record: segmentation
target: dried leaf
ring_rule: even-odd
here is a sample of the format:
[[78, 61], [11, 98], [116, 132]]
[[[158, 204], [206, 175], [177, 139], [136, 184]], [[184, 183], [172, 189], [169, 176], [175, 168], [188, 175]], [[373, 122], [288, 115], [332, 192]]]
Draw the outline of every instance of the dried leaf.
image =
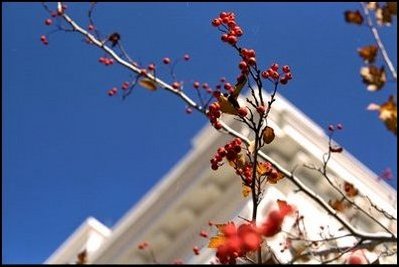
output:
[[352, 23], [360, 25], [362, 24], [364, 20], [362, 15], [359, 10], [355, 10], [357, 11], [345, 11], [344, 16], [345, 14], [345, 21], [349, 23]]
[[235, 88], [233, 93], [231, 94], [236, 100], [239, 95], [241, 91], [247, 82], [247, 77], [244, 75], [242, 75], [235, 85], [234, 88]]
[[242, 194], [244, 198], [248, 197], [251, 192], [251, 188], [248, 186], [244, 184], [242, 184]]
[[155, 91], [157, 88], [156, 83], [152, 80], [148, 78], [142, 78], [139, 82], [140, 85], [145, 88], [151, 91]]
[[335, 210], [341, 212], [346, 211], [344, 210], [348, 208], [348, 204], [343, 201], [345, 200], [329, 200], [329, 202], [328, 202], [331, 207]]
[[[218, 97], [218, 102], [220, 106], [220, 110], [224, 113], [232, 115], [238, 115], [238, 108], [235, 107], [231, 101], [229, 101], [228, 96], [222, 95], [220, 95], [219, 99]], [[238, 103], [233, 103], [236, 104]]]
[[351, 197], [356, 197], [354, 196], [358, 195], [358, 191], [354, 186], [353, 184], [346, 182], [344, 184], [344, 189], [346, 196]]
[[277, 175], [269, 175], [267, 178], [267, 183], [271, 184], [275, 184], [279, 181], [285, 177], [283, 173], [279, 172], [277, 172]]
[[294, 210], [294, 208], [285, 201], [283, 200], [278, 199], [277, 202], [280, 212], [283, 216], [284, 216], [293, 212]]
[[387, 4], [382, 6], [382, 7], [376, 9], [375, 13], [376, 19], [378, 24], [381, 25], [389, 26], [392, 22], [392, 16], [397, 14], [397, 3], [395, 2], [387, 2]]
[[84, 250], [77, 255], [77, 259], [76, 264], [86, 264], [87, 262], [87, 252], [85, 248]]
[[223, 234], [219, 233], [215, 236], [210, 238], [210, 240], [208, 244], [208, 248], [212, 248], [216, 249], [220, 246], [224, 244], [226, 242], [226, 238]]
[[272, 170], [273, 169], [271, 163], [269, 162], [260, 162], [262, 163], [258, 163], [257, 168], [257, 172], [259, 176], [260, 176], [270, 173]]
[[270, 144], [274, 139], [275, 138], [274, 129], [271, 127], [267, 126], [263, 133], [263, 137], [262, 135], [263, 140], [266, 144]]
[[248, 147], [247, 146], [248, 152], [252, 154], [255, 150], [255, 140], [251, 141], [250, 140]]
[[370, 45], [358, 49], [359, 56], [363, 58], [363, 60], [367, 63], [373, 63], [377, 54], [378, 50], [378, 46], [374, 45]]
[[388, 130], [392, 132], [396, 135], [397, 135], [397, 106], [395, 101], [393, 95], [391, 95], [388, 100], [388, 101], [380, 105], [378, 105], [374, 103], [368, 104], [370, 105], [366, 108], [369, 110], [375, 110], [379, 111], [379, 117], [385, 124]]
[[360, 73], [363, 79], [363, 84], [364, 82], [367, 86], [367, 90], [372, 91], [376, 91], [381, 89], [384, 85], [386, 81], [386, 76], [385, 71], [383, 66], [379, 69], [375, 66], [371, 65], [373, 66], [366, 67], [362, 67]]

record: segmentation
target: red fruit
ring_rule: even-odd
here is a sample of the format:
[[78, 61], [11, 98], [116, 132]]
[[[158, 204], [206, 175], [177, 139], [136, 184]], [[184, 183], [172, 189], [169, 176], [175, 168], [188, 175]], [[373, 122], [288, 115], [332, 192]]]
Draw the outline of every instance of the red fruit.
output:
[[206, 238], [208, 237], [208, 233], [207, 235], [206, 231], [202, 230], [200, 233], [200, 236]]
[[263, 106], [258, 106], [257, 108], [257, 112], [262, 115], [263, 114], [265, 113], [265, 107]]
[[246, 69], [248, 66], [246, 62], [245, 61], [241, 61], [239, 64], [239, 68], [242, 69]]
[[43, 42], [47, 41], [47, 37], [45, 35], [41, 35], [40, 40]]
[[270, 75], [274, 78], [273, 79], [277, 80], [279, 77], [279, 73], [277, 71], [273, 71], [272, 75]]
[[147, 70], [146, 69], [142, 69], [141, 68], [140, 73], [142, 76], [146, 76], [147, 74]]
[[212, 25], [216, 27], [220, 26], [222, 23], [221, 19], [219, 18], [217, 18], [212, 21]]
[[232, 85], [231, 84], [227, 82], [227, 83], [224, 84], [224, 89], [227, 90], [231, 89], [232, 87]]
[[122, 89], [125, 90], [129, 88], [130, 84], [129, 82], [124, 82], [122, 85]]
[[234, 36], [235, 34], [238, 38], [239, 37], [243, 35], [243, 32], [241, 28], [236, 28], [238, 29], [234, 29]]
[[228, 16], [227, 12], [221, 12], [219, 15], [220, 18], [222, 19]]
[[237, 37], [233, 35], [229, 35], [227, 39], [228, 43], [230, 43], [232, 45], [236, 44], [238, 40], [238, 39]]
[[348, 260], [348, 264], [363, 264], [363, 261], [359, 256], [351, 255]]
[[211, 166], [212, 170], [217, 170], [219, 166], [215, 163], [216, 164], [212, 164]]
[[262, 71], [261, 76], [265, 79], [267, 79], [269, 76], [269, 72], [267, 71]]
[[280, 79], [280, 83], [284, 85], [287, 84], [288, 80], [285, 75], [284, 77], [283, 77]]
[[174, 89], [179, 89], [181, 85], [180, 84], [179, 82], [174, 82], [173, 81], [172, 86]]
[[256, 58], [254, 57], [250, 57], [248, 60], [248, 64], [251, 65], [255, 65], [256, 63]]
[[186, 109], [186, 113], [189, 114], [191, 114], [193, 110], [191, 108], [187, 107]]
[[334, 125], [330, 124], [328, 127], [329, 132], [330, 131], [334, 131]]
[[171, 62], [170, 58], [166, 57], [164, 58], [163, 59], [163, 63], [165, 64], [169, 64]]
[[203, 89], [206, 89], [210, 86], [206, 83], [203, 83], [202, 86]]
[[199, 255], [200, 254], [200, 250], [196, 245], [194, 248], [193, 246], [193, 251], [195, 255]]
[[188, 61], [190, 58], [191, 57], [187, 54], [185, 54], [183, 58], [184, 58], [184, 60]]
[[193, 83], [193, 87], [197, 89], [198, 89], [200, 85], [201, 84], [197, 81]]
[[289, 72], [285, 74], [285, 77], [289, 80], [293, 79], [292, 78], [292, 76], [291, 72]]
[[222, 128], [222, 124], [218, 121], [214, 124], [214, 128], [218, 130], [220, 130]]
[[49, 26], [50, 25], [52, 24], [52, 20], [50, 19], [46, 19], [45, 21], [45, 25]]
[[247, 251], [253, 251], [259, 248], [261, 242], [261, 238], [260, 237], [256, 232], [252, 231], [244, 234], [242, 238], [244, 249]]
[[288, 65], [284, 65], [282, 68], [282, 70], [285, 74], [286, 73], [290, 72], [290, 67]]
[[229, 37], [229, 35], [227, 34], [222, 34], [221, 39], [223, 42], [227, 42]]
[[238, 109], [238, 112], [239, 116], [244, 117], [248, 114], [247, 108], [246, 107], [242, 107]]
[[277, 71], [279, 67], [280, 66], [276, 63], [272, 64], [271, 68], [273, 71]]
[[94, 29], [94, 25], [90, 24], [88, 26], [88, 30], [91, 31], [95, 30]]
[[147, 70], [154, 71], [155, 69], [155, 65], [153, 64], [149, 64], [147, 68], [149, 69]]
[[338, 130], [342, 130], [343, 129], [343, 125], [339, 123], [339, 124], [336, 125], [336, 126]]

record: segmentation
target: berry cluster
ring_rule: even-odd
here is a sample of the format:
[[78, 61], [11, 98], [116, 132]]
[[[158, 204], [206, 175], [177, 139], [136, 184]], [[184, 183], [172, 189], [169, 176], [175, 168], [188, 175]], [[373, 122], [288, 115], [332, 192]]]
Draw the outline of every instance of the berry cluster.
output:
[[138, 249], [143, 250], [149, 247], [149, 244], [148, 243], [144, 241], [145, 242], [143, 242], [138, 245]]
[[238, 157], [238, 155], [241, 151], [241, 146], [242, 142], [240, 138], [235, 138], [229, 143], [228, 143], [223, 147], [219, 147], [216, 153], [212, 159], [210, 160], [211, 164], [211, 169], [216, 170], [222, 165], [220, 164], [225, 156], [228, 161], [230, 161], [234, 162]]
[[107, 58], [105, 55], [104, 57], [100, 57], [98, 61], [106, 66], [113, 65], [115, 62], [113, 58]]
[[275, 81], [279, 81], [282, 84], [287, 84], [288, 80], [290, 80], [292, 79], [292, 75], [290, 67], [287, 65], [283, 66], [282, 69], [282, 73], [280, 73], [278, 72], [279, 66], [277, 63], [273, 63], [269, 69], [265, 70], [261, 73], [262, 77], [266, 79], [271, 79]]
[[340, 123], [338, 123], [338, 124], [334, 126], [335, 125], [330, 124], [328, 127], [328, 129], [330, 132], [334, 132], [336, 130], [334, 129], [341, 130], [343, 129], [343, 125]]
[[250, 66], [254, 66], [256, 64], [256, 60], [255, 56], [256, 56], [255, 50], [251, 49], [243, 48], [240, 51], [240, 55], [241, 55], [243, 59], [238, 65], [240, 70], [243, 75], [248, 75], [249, 73], [249, 68]]
[[217, 120], [220, 118], [221, 114], [220, 105], [217, 101], [209, 105], [209, 110], [207, 114], [207, 116], [210, 120], [211, 124], [218, 130], [222, 128], [222, 126], [220, 122]]
[[221, 232], [223, 235], [223, 242], [217, 248], [216, 256], [221, 264], [236, 264], [236, 258], [242, 256], [251, 251], [256, 251], [259, 247], [262, 241], [262, 238], [256, 226], [252, 224], [248, 223], [241, 224], [238, 228], [232, 221], [221, 228]]
[[212, 20], [212, 25], [216, 27], [223, 26], [227, 30], [223, 30], [224, 33], [222, 34], [221, 39], [224, 42], [226, 42], [234, 46], [237, 42], [239, 37], [243, 36], [243, 32], [240, 26], [236, 24], [235, 18], [235, 14], [231, 12], [221, 12], [219, 16], [219, 17], [216, 18]]

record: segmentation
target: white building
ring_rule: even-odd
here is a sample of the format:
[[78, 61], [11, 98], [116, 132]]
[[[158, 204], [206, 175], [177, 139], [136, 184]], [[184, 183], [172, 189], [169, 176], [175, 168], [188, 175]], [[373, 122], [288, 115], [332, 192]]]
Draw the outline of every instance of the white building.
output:
[[[201, 229], [210, 230], [207, 224], [209, 220], [220, 223], [230, 221], [238, 215], [248, 218], [248, 204], [251, 200], [241, 197], [241, 182], [230, 167], [223, 167], [216, 171], [211, 170], [209, 161], [218, 147], [231, 140], [231, 136], [220, 134], [210, 126], [205, 126], [192, 141], [192, 150], [134, 206], [119, 221], [113, 228], [109, 229], [93, 218], [87, 219], [48, 259], [45, 263], [52, 264], [76, 262], [77, 254], [86, 249], [89, 263], [124, 263], [153, 263], [151, 254], [136, 248], [143, 240], [148, 241], [154, 252], [157, 263], [171, 263], [179, 257], [186, 263], [208, 263], [216, 251], [207, 248], [207, 240], [199, 236]], [[327, 137], [324, 131], [279, 94], [267, 122], [275, 129], [276, 139], [264, 148], [265, 153], [288, 170], [292, 170], [296, 167], [295, 174], [304, 183], [327, 201], [337, 196], [322, 176], [315, 171], [305, 168], [303, 164], [321, 164], [322, 156], [328, 148]], [[347, 152], [334, 154], [328, 165], [331, 176], [344, 178], [381, 208], [396, 218], [397, 208], [397, 192], [383, 181], [377, 179], [376, 175]], [[294, 193], [295, 188], [289, 181], [283, 180], [277, 184], [270, 186], [263, 201], [260, 213], [264, 214], [278, 197], [295, 204], [306, 218], [311, 218], [306, 226], [310, 229], [319, 229], [320, 225], [329, 225], [331, 231], [337, 231], [339, 227], [326, 213], [301, 193]], [[351, 223], [358, 228], [368, 232], [379, 231], [369, 221], [353, 211]], [[396, 220], [388, 220], [377, 212], [373, 212], [374, 217], [396, 234]], [[239, 123], [225, 116], [230, 126], [244, 135], [248, 134], [244, 128], [240, 129]], [[202, 248], [199, 256], [194, 255], [192, 249], [195, 245]], [[368, 205], [367, 200], [360, 198], [356, 202], [360, 205]], [[279, 240], [275, 239], [267, 242], [278, 246]], [[340, 241], [351, 243], [350, 239]]]

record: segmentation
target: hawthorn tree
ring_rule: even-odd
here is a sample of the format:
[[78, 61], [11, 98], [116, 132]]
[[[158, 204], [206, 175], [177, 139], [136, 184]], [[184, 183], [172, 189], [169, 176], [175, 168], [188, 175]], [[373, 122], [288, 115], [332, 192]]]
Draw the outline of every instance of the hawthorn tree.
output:
[[[74, 32], [82, 36], [87, 44], [105, 53], [97, 60], [106, 66], [116, 64], [134, 73], [134, 79], [123, 83], [120, 89], [116, 87], [108, 91], [109, 97], [118, 96], [119, 89], [124, 100], [137, 85], [152, 91], [164, 90], [173, 94], [187, 105], [186, 113], [200, 112], [218, 132], [229, 134], [232, 139], [223, 146], [216, 148], [214, 156], [210, 161], [210, 168], [216, 172], [224, 163], [233, 169], [242, 186], [242, 195], [251, 199], [251, 215], [247, 218], [241, 218], [240, 224], [229, 221], [210, 225], [214, 227], [216, 232], [211, 236], [203, 230], [198, 235], [208, 239], [208, 247], [215, 250], [216, 263], [226, 264], [247, 263], [297, 263], [315, 260], [321, 263], [346, 263], [353, 264], [377, 262], [382, 258], [396, 255], [396, 245], [397, 240], [396, 227], [388, 226], [372, 215], [369, 210], [374, 211], [396, 226], [396, 215], [383, 210], [353, 185], [342, 178], [338, 180], [330, 176], [327, 166], [333, 155], [343, 151], [342, 147], [334, 143], [332, 138], [335, 133], [343, 129], [343, 124], [328, 125], [328, 145], [320, 166], [305, 166], [319, 173], [328, 183], [331, 190], [338, 194], [340, 198], [327, 200], [309, 188], [291, 171], [287, 170], [261, 150], [275, 139], [274, 129], [268, 124], [269, 115], [277, 98], [276, 94], [280, 87], [289, 85], [294, 76], [289, 65], [276, 62], [265, 68], [257, 60], [256, 51], [241, 44], [240, 38], [245, 32], [244, 26], [239, 24], [239, 15], [229, 11], [223, 11], [211, 20], [211, 24], [220, 34], [220, 40], [236, 55], [238, 70], [237, 80], [230, 82], [223, 78], [214, 89], [205, 83], [194, 82], [192, 86], [196, 91], [196, 96], [190, 96], [183, 89], [184, 82], [177, 79], [174, 70], [177, 62], [167, 57], [163, 58], [161, 63], [169, 67], [172, 82], [167, 82], [159, 76], [157, 66], [153, 63], [146, 65], [140, 64], [132, 59], [126, 51], [122, 42], [121, 33], [115, 32], [103, 35], [94, 21], [93, 16], [96, 4], [92, 3], [88, 11], [88, 26], [84, 27], [78, 24], [68, 12], [66, 4], [60, 2], [51, 5], [43, 4], [50, 17], [45, 19], [45, 26], [56, 26], [55, 31], [63, 31]], [[275, 185], [282, 179], [289, 181], [301, 192], [333, 218], [335, 222], [340, 224], [342, 231], [337, 234], [330, 234], [327, 229], [320, 228], [320, 238], [314, 239], [307, 236], [303, 216], [299, 207], [282, 199], [275, 199], [276, 207], [269, 210], [267, 214], [259, 214], [259, 208], [266, 189]], [[382, 12], [382, 22], [388, 21], [387, 11], [391, 16], [396, 15], [396, 5], [390, 4], [380, 7], [362, 4], [368, 23], [378, 44], [359, 49], [359, 55], [368, 63], [374, 62], [378, 48], [382, 51], [383, 57], [396, 83], [396, 71], [388, 57], [379, 37], [376, 36], [369, 12]], [[361, 70], [362, 79], [371, 91], [380, 90], [386, 81], [384, 67], [378, 68], [373, 65], [368, 65]], [[396, 134], [396, 104], [392, 95], [387, 102], [370, 108], [380, 110], [380, 116], [389, 130]], [[380, 230], [376, 232], [364, 232], [351, 222], [345, 212], [350, 209], [355, 209]], [[236, 131], [222, 120], [227, 117], [232, 117], [250, 130], [249, 138]], [[347, 11], [344, 16], [348, 22], [360, 24], [364, 21], [359, 11]], [[281, 248], [270, 247], [267, 241], [277, 235], [284, 235], [285, 242]], [[156, 264], [156, 251], [152, 251], [150, 242], [138, 243], [138, 249], [151, 253]], [[341, 246], [335, 241], [351, 237], [352, 245]], [[278, 250], [289, 252], [289, 256], [284, 260], [275, 256]], [[87, 263], [85, 251], [78, 254], [78, 263]], [[293, 219], [288, 231], [282, 227], [288, 216]], [[50, 45], [47, 35], [42, 35], [40, 39], [44, 45]], [[367, 208], [359, 204], [357, 199], [367, 200]], [[248, 89], [250, 94], [243, 98], [241, 93], [243, 89]], [[194, 246], [193, 253], [199, 255], [200, 249]], [[187, 53], [181, 60], [187, 61], [191, 59]], [[372, 251], [375, 257], [370, 257], [366, 251]]]

